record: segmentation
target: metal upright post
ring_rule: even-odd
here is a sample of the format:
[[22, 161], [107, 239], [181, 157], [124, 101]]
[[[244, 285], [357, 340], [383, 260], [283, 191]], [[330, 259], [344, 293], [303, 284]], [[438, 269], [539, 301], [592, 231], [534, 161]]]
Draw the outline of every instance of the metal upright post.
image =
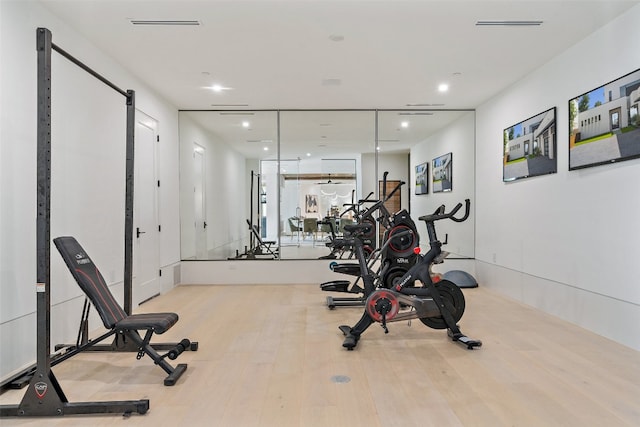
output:
[[36, 245], [37, 264], [36, 269], [36, 319], [37, 353], [35, 370], [20, 405], [0, 405], [0, 416], [60, 416], [70, 414], [115, 413], [146, 413], [149, 408], [149, 399], [141, 400], [69, 403], [51, 368], [50, 335], [50, 274], [51, 174], [51, 60], [53, 45], [51, 32], [45, 28], [37, 28], [37, 170]]
[[132, 315], [132, 289], [133, 285], [132, 281], [133, 271], [133, 228], [134, 206], [134, 179], [135, 133], [135, 91], [131, 90], [127, 90], [126, 104], [127, 106], [126, 140], [125, 201], [125, 219], [124, 242], [124, 310], [128, 315]]

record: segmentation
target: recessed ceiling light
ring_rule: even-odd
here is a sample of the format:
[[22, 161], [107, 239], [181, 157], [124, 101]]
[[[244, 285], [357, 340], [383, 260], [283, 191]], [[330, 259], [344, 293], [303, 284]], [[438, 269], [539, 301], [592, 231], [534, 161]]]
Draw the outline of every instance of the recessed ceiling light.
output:
[[218, 93], [223, 91], [230, 90], [233, 88], [223, 86], [218, 84], [215, 84], [209, 87], [208, 88], [213, 91]]
[[311, 156], [311, 153], [307, 152], [309, 153], [306, 153], [306, 156], [309, 157]]
[[243, 121], [242, 123], [242, 127], [247, 128], [249, 128], [250, 124], [248, 121]]
[[409, 123], [407, 121], [403, 121], [402, 123], [401, 121], [401, 127], [403, 128], [407, 128], [409, 127]]
[[449, 85], [445, 83], [443, 83], [438, 86], [438, 91], [441, 92], [447, 92], [449, 88]]
[[266, 147], [266, 146], [262, 149], [265, 151], [269, 151], [269, 147]]

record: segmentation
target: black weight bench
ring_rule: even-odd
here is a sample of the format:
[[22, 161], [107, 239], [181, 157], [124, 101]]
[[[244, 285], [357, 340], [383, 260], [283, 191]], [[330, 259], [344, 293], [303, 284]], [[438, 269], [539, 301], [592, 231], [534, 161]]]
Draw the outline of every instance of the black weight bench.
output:
[[[111, 331], [93, 342], [94, 344], [113, 334], [120, 334], [126, 339], [130, 339], [138, 349], [137, 359], [141, 359], [146, 354], [169, 375], [164, 380], [164, 386], [173, 386], [187, 368], [187, 364], [178, 364], [175, 368], [164, 359], [168, 357], [172, 360], [176, 359], [182, 352], [192, 346], [188, 339], [184, 339], [164, 355], [160, 355], [150, 342], [153, 334], [162, 334], [171, 328], [178, 320], [178, 315], [174, 313], [148, 313], [127, 315], [123, 308], [118, 304], [110, 291], [97, 267], [73, 236], [56, 237], [53, 241], [77, 283], [97, 310], [105, 327]], [[140, 335], [139, 331], [145, 331], [144, 338]]]

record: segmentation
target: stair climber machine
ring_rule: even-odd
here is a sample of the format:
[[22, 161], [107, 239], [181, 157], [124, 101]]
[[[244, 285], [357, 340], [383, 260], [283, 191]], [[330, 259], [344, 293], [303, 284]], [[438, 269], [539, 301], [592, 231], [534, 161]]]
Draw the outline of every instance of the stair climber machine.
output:
[[[345, 325], [339, 327], [345, 336], [342, 346], [349, 350], [354, 350], [362, 334], [374, 322], [380, 323], [385, 332], [388, 333], [387, 323], [409, 320], [418, 318], [425, 325], [434, 329], [447, 329], [448, 335], [452, 340], [465, 346], [469, 349], [482, 346], [482, 341], [472, 339], [463, 334], [456, 323], [462, 318], [465, 307], [465, 298], [459, 287], [446, 279], [434, 281], [430, 275], [432, 264], [441, 262], [446, 253], [441, 250], [442, 243], [437, 238], [435, 226], [436, 221], [447, 219], [457, 222], [463, 222], [468, 218], [470, 210], [470, 202], [468, 198], [465, 202], [465, 214], [460, 217], [455, 216], [462, 207], [462, 203], [458, 203], [449, 213], [445, 213], [444, 205], [439, 207], [433, 214], [422, 216], [418, 219], [425, 222], [428, 235], [430, 248], [427, 253], [419, 257], [419, 261], [407, 270], [405, 274], [395, 280], [390, 288], [375, 286], [373, 275], [363, 274], [364, 290], [366, 297], [364, 313], [358, 322], [352, 327]], [[361, 244], [356, 243], [356, 253], [364, 272], [366, 267], [366, 259], [363, 255]], [[353, 228], [355, 236], [362, 230]], [[354, 227], [368, 227], [359, 225]]]

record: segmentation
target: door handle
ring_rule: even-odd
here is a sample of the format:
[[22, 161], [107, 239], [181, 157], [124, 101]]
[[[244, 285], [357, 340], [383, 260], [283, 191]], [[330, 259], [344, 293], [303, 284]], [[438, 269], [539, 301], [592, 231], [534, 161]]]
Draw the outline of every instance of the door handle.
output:
[[207, 227], [207, 223], [208, 222], [204, 221], [204, 226], [205, 230]]
[[141, 234], [145, 234], [147, 232], [142, 232], [139, 227], [136, 227], [136, 237], [139, 238]]

